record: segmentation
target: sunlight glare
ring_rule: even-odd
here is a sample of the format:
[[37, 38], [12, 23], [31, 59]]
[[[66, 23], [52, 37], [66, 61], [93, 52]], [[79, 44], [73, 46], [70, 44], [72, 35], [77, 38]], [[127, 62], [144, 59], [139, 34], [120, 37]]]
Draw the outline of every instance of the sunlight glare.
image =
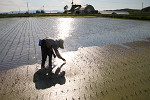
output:
[[[60, 52], [62, 55], [63, 59], [64, 57], [66, 61], [66, 63], [71, 61], [70, 60], [74, 59], [75, 53], [73, 52], [67, 52], [61, 53], [61, 51]], [[54, 64], [55, 66], [59, 66], [65, 62], [63, 61], [57, 57], [54, 59]]]
[[71, 36], [71, 33], [73, 29], [73, 26], [72, 26], [74, 19], [72, 18], [60, 18], [59, 17], [58, 22], [57, 26], [58, 24], [57, 28], [58, 32], [57, 38], [60, 38], [64, 40], [65, 39], [70, 36]]

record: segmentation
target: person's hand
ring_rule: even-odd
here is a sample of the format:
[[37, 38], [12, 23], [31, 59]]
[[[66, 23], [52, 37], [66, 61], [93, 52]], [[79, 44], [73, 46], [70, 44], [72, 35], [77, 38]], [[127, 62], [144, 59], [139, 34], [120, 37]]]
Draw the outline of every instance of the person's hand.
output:
[[63, 61], [67, 61], [63, 58], [62, 59]]

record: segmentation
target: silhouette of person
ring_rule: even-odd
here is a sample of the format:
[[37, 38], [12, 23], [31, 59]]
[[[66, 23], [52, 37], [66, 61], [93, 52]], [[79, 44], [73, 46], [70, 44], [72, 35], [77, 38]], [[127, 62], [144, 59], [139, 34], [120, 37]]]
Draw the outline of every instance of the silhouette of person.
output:
[[64, 61], [66, 61], [60, 54], [58, 50], [58, 48], [64, 49], [64, 45], [63, 47], [64, 41], [61, 39], [54, 39], [50, 37], [47, 37], [41, 40], [39, 40], [39, 46], [41, 46], [42, 60], [41, 67], [42, 68], [40, 69], [45, 68], [45, 62], [47, 58], [48, 55], [49, 57], [49, 69], [53, 70], [52, 69], [52, 55], [53, 55], [55, 59], [56, 56]]

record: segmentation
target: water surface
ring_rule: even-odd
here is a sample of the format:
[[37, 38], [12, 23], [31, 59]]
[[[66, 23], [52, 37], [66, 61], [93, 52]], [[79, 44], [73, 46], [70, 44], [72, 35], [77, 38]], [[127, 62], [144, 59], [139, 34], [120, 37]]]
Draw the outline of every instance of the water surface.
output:
[[43, 38], [47, 36], [49, 36], [55, 38], [61, 38], [65, 40], [65, 50], [63, 50], [63, 52], [67, 52], [79, 50], [77, 49], [81, 47], [102, 46], [110, 44], [117, 44], [122, 45], [122, 43], [136, 41], [143, 40], [149, 37], [150, 37], [150, 22], [145, 21], [127, 20], [118, 19], [98, 18], [73, 18], [51, 17], [42, 17], [40, 18], [16, 18], [0, 19], [0, 70], [8, 69], [24, 65], [28, 65], [38, 63], [42, 62], [41, 61], [41, 51], [39, 46], [38, 45], [38, 41]]

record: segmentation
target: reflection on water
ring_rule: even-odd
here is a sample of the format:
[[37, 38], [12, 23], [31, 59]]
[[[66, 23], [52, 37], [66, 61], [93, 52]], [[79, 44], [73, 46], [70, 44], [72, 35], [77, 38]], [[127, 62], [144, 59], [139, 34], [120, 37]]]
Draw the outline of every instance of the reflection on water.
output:
[[57, 29], [58, 31], [57, 38], [65, 39], [71, 35], [71, 30], [73, 30], [72, 24], [74, 20], [73, 18], [61, 18], [57, 19], [57, 26], [58, 24]]
[[65, 49], [62, 51], [64, 55], [62, 55], [67, 61], [71, 59], [68, 58], [73, 58], [71, 52], [70, 54], [66, 53], [63, 52], [66, 52], [75, 51], [82, 47], [101, 46], [112, 44], [118, 44], [135, 41], [141, 40], [150, 37], [150, 33], [149, 35], [150, 30], [149, 25], [150, 27], [150, 22], [143, 21], [127, 20], [116, 19], [96, 18], [71, 18], [49, 17], [45, 18], [39, 17], [41, 18], [25, 18], [5, 19], [1, 19], [4, 21], [0, 21], [0, 70], [3, 70], [12, 68], [24, 65], [29, 65], [37, 63], [41, 63], [41, 50], [39, 46], [38, 45], [39, 39], [41, 39], [47, 36], [49, 36], [53, 38], [61, 38], [65, 40], [64, 45]]

